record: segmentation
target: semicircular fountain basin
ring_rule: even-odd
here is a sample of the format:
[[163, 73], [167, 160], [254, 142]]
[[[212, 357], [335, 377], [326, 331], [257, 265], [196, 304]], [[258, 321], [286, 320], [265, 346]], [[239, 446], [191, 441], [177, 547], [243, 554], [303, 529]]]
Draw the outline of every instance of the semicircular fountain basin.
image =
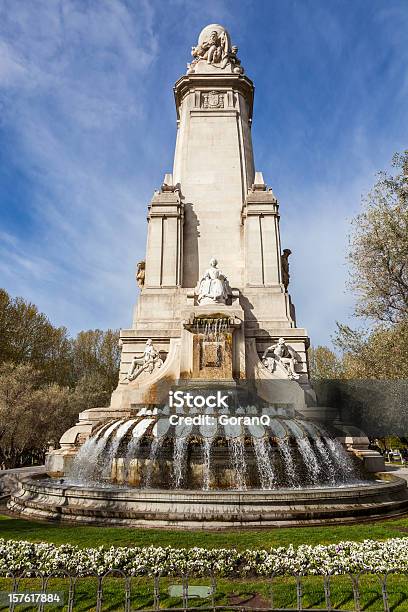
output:
[[118, 524], [134, 526], [217, 529], [221, 528], [352, 521], [406, 512], [408, 507], [406, 482], [389, 474], [364, 475], [342, 445], [321, 426], [301, 418], [272, 417], [267, 425], [236, 418], [225, 423], [173, 424], [157, 414], [144, 410], [133, 418], [113, 420], [100, 426], [79, 450], [72, 464], [70, 474], [61, 479], [39, 476], [22, 478], [8, 505], [12, 511], [27, 517], [90, 524]]
[[317, 487], [313, 488], [235, 491], [231, 490], [191, 490], [139, 489], [132, 487], [109, 486], [69, 485], [54, 479], [39, 476], [21, 478], [18, 488], [12, 495], [8, 505], [9, 509], [23, 517], [72, 523], [160, 528], [169, 527], [177, 529], [205, 529], [242, 528], [330, 523], [345, 523], [396, 515], [406, 512], [408, 506], [406, 482], [389, 474], [382, 474], [380, 479], [335, 487]]

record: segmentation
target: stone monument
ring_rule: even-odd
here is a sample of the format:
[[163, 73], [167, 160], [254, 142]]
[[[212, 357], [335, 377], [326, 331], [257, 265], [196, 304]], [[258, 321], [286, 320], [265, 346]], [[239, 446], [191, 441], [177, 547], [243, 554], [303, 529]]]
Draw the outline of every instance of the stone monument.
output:
[[25, 517], [84, 523], [156, 527], [221, 529], [353, 520], [407, 512], [408, 500], [406, 482], [390, 474], [368, 475], [384, 467], [380, 455], [368, 449], [368, 439], [362, 432], [339, 422], [337, 411], [319, 406], [309, 380], [307, 353], [309, 341], [306, 329], [298, 327], [289, 290], [289, 249], [281, 250], [278, 201], [254, 165], [251, 132], [254, 85], [245, 73], [226, 29], [214, 23], [204, 28], [192, 50], [193, 59], [174, 89], [177, 117], [177, 138], [172, 173], [166, 173], [160, 189], [155, 192], [149, 205], [146, 257], [137, 264], [136, 282], [140, 291], [131, 327], [121, 331], [121, 360], [119, 381], [109, 406], [82, 411], [78, 423], [62, 435], [59, 448], [48, 453], [47, 474], [36, 477], [21, 476], [8, 504], [10, 510]]
[[260, 171], [255, 171], [251, 132], [254, 92], [253, 83], [246, 75], [227, 31], [216, 23], [203, 29], [192, 51], [192, 60], [185, 75], [176, 82], [174, 92], [177, 120], [177, 135], [172, 172], [166, 173], [161, 188], [155, 192], [148, 206], [146, 258], [138, 264], [136, 279], [140, 290], [131, 326], [121, 330], [121, 359], [119, 381], [109, 407], [86, 410], [79, 416], [79, 422], [61, 437], [61, 448], [50, 453], [47, 464], [50, 475], [63, 475], [81, 445], [100, 424], [114, 418], [130, 418], [140, 407], [163, 405], [173, 385], [205, 380], [238, 384], [250, 381], [257, 396], [270, 405], [294, 411], [300, 415], [328, 420], [331, 416], [316, 407], [315, 395], [309, 381], [307, 354], [309, 339], [305, 329], [297, 325], [294, 305], [288, 290], [290, 249], [282, 251], [279, 226], [280, 212], [278, 201]]

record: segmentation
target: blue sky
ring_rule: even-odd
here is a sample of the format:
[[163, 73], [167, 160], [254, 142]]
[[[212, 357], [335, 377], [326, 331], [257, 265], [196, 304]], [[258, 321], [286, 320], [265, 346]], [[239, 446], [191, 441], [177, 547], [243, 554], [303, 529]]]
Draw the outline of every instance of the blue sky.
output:
[[256, 165], [281, 202], [282, 246], [291, 248], [291, 293], [297, 309], [298, 324], [307, 328], [314, 344], [329, 342], [337, 321], [352, 322], [353, 296], [346, 291], [347, 269], [345, 258], [350, 221], [360, 208], [361, 196], [374, 183], [376, 170], [388, 167], [393, 153], [408, 147], [408, 4], [406, 0], [283, 0], [235, 1], [49, 0], [0, 0], [0, 285], [14, 295], [20, 295], [37, 304], [56, 325], [66, 325], [71, 333], [90, 328], [128, 327], [137, 292], [134, 280], [135, 263], [144, 255], [146, 232], [146, 205], [166, 172], [171, 171], [176, 129], [172, 86], [184, 71], [200, 30], [209, 23], [219, 22], [229, 30], [247, 74], [256, 86], [253, 132]]

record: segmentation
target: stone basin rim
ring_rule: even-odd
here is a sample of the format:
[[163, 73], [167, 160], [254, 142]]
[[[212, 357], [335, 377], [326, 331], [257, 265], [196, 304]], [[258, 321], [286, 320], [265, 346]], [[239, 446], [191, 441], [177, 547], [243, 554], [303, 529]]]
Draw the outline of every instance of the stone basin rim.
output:
[[122, 486], [106, 486], [108, 487], [66, 485], [58, 483], [47, 483], [48, 478], [41, 474], [20, 477], [18, 480], [23, 484], [24, 488], [67, 497], [89, 498], [90, 494], [96, 498], [139, 500], [177, 500], [181, 502], [214, 502], [224, 503], [229, 500], [233, 503], [241, 500], [250, 501], [285, 501], [298, 502], [303, 500], [333, 498], [366, 498], [371, 496], [405, 490], [408, 498], [407, 482], [403, 479], [387, 472], [376, 473], [376, 478], [382, 480], [338, 487], [283, 488], [270, 490], [259, 489], [233, 490], [162, 489], [154, 488], [144, 489]]
[[164, 528], [207, 531], [288, 526], [355, 523], [406, 515], [408, 510], [408, 493], [406, 481], [388, 473], [378, 473], [377, 477], [384, 480], [364, 485], [332, 489], [284, 490], [213, 491], [104, 488], [89, 488], [54, 486], [46, 486], [41, 483], [41, 475], [20, 477], [18, 485], [11, 495], [8, 507], [10, 512], [25, 519], [87, 525], [104, 525], [149, 528]]

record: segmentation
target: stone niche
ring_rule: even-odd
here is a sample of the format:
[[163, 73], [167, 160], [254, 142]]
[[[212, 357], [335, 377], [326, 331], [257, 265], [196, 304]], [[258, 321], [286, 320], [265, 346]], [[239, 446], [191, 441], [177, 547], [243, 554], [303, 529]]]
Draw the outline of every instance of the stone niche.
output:
[[192, 335], [192, 377], [196, 379], [233, 381], [234, 365], [233, 334], [235, 330], [241, 326], [241, 320], [222, 313], [204, 314], [192, 317], [183, 325]]

